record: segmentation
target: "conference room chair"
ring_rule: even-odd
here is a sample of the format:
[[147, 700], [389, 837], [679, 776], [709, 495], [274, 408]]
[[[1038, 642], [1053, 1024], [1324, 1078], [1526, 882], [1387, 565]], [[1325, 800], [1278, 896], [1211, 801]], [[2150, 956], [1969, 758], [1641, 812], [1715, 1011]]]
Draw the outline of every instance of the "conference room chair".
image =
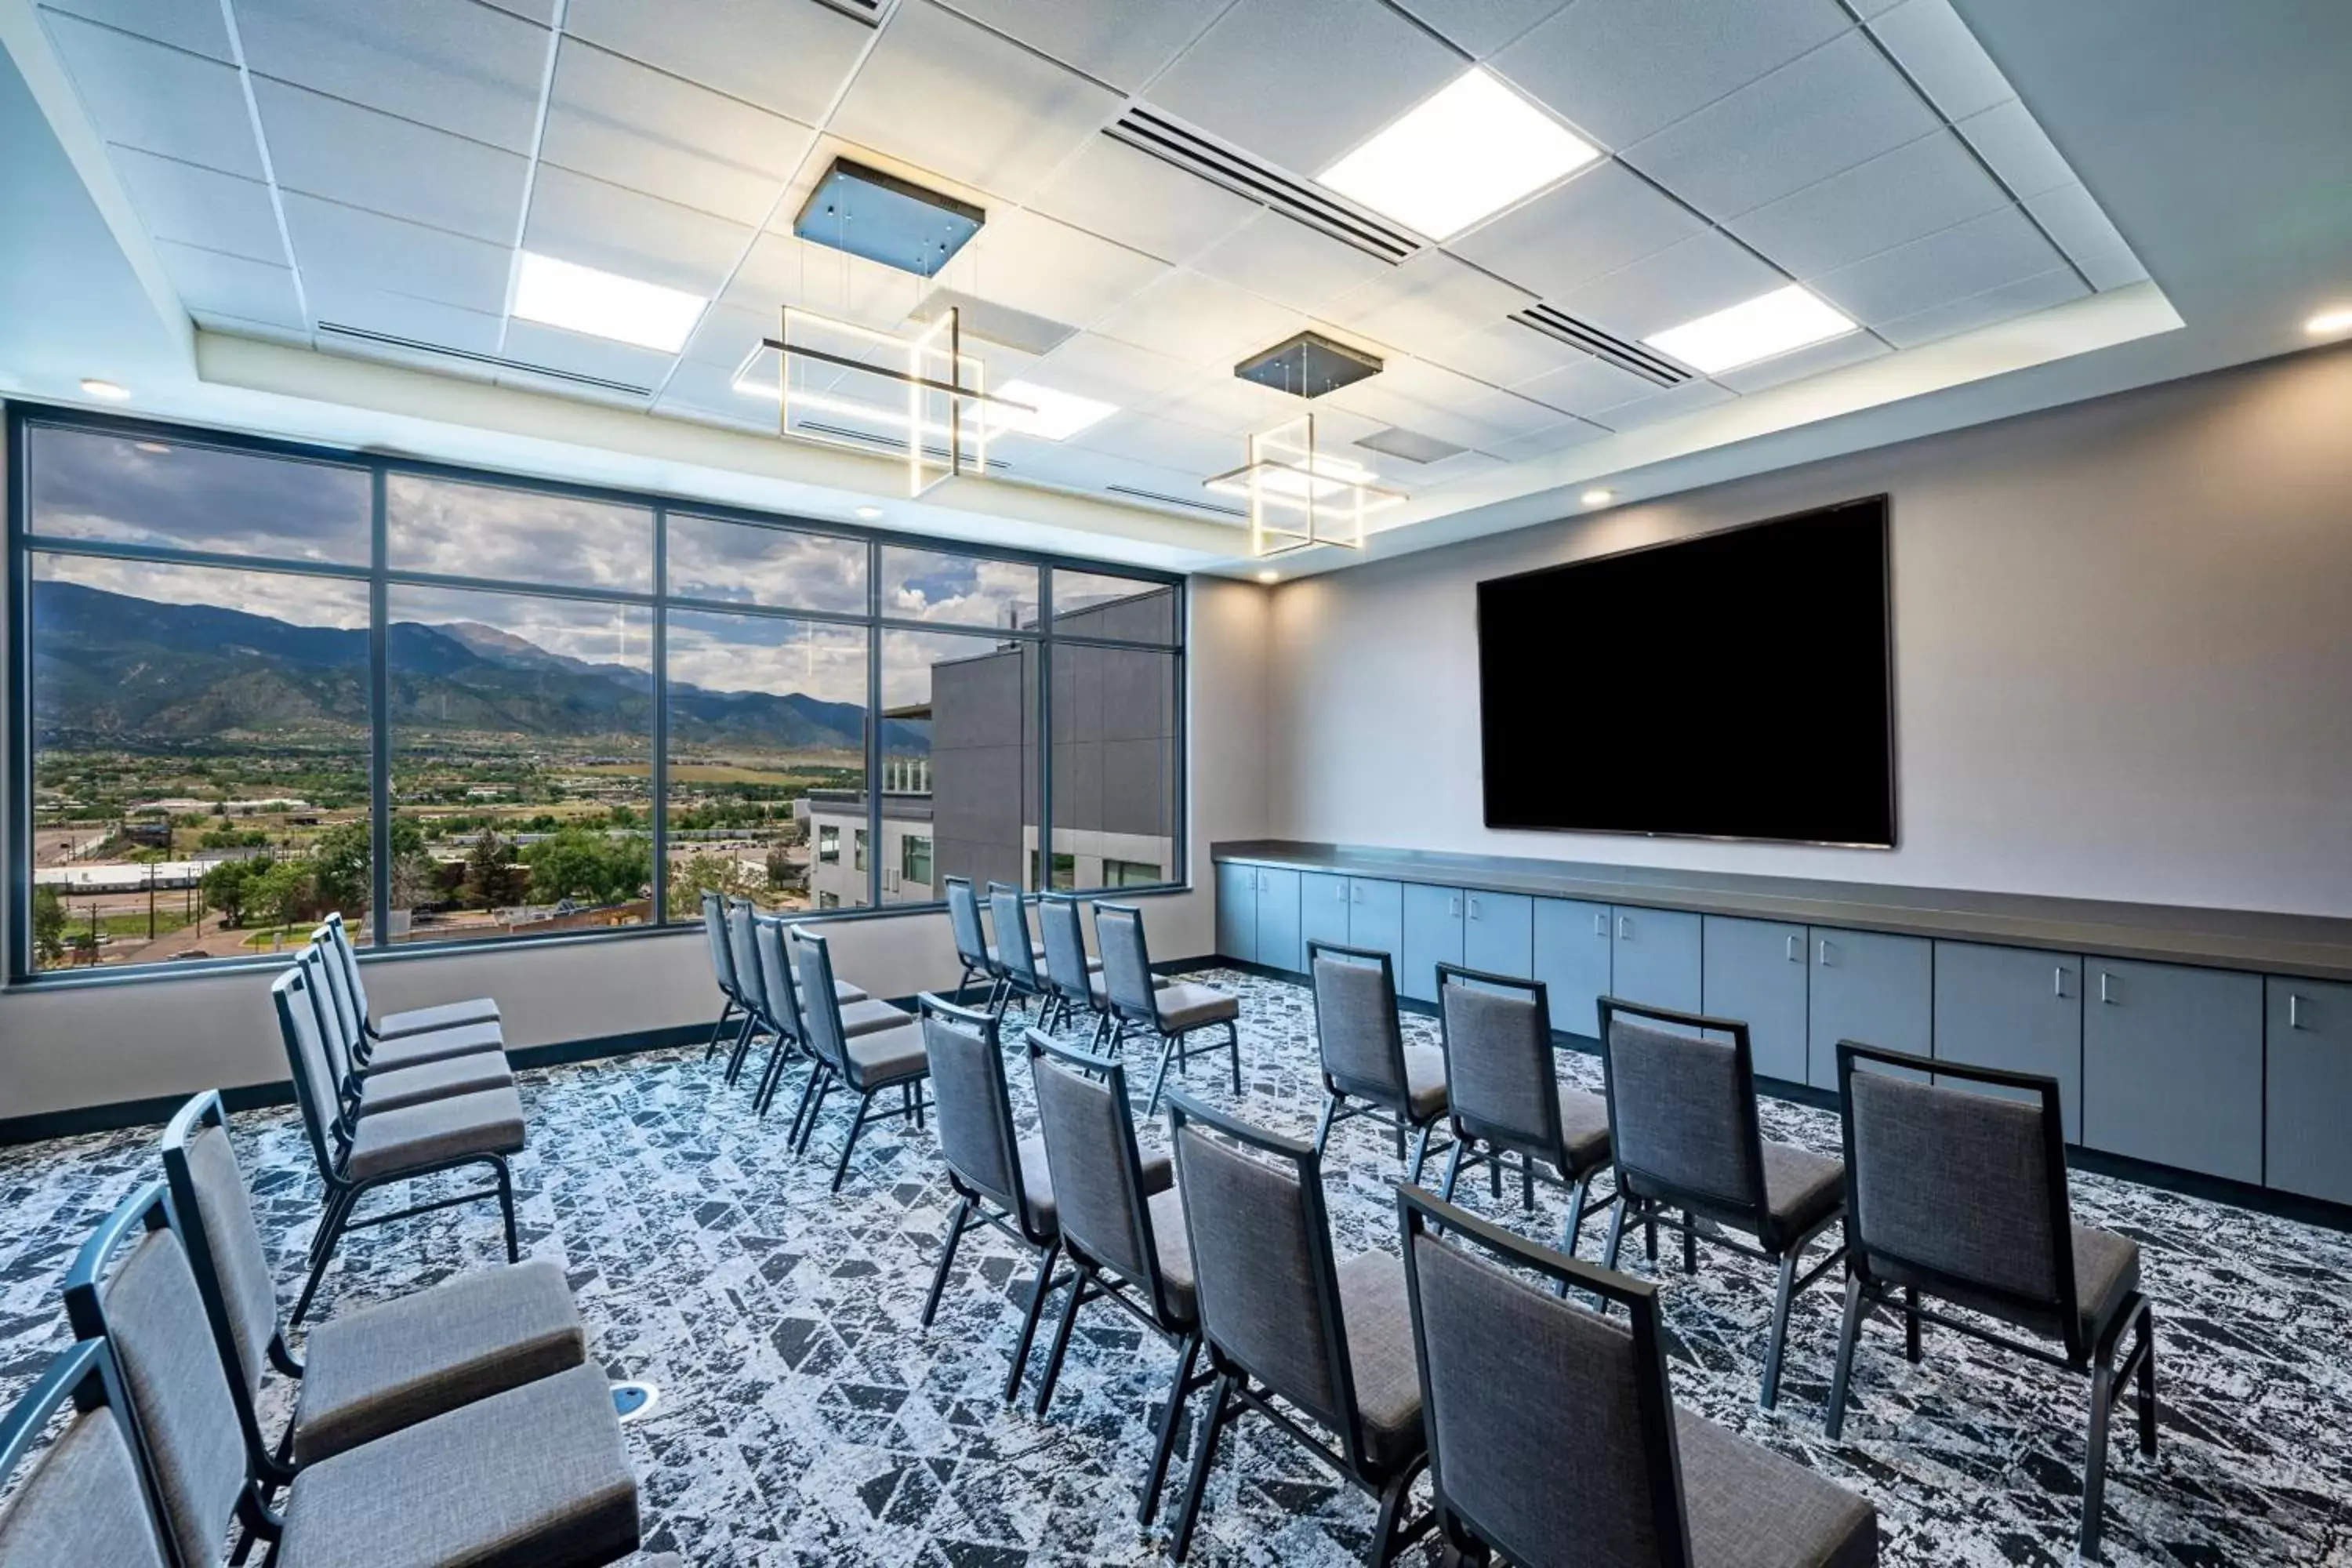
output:
[[[1412, 1333], [1427, 1436], [1433, 1509], [1448, 1563], [1507, 1562], [1517, 1568], [1579, 1568], [1603, 1563], [1644, 1568], [1866, 1568], [1878, 1561], [1876, 1514], [1869, 1501], [1674, 1403], [1657, 1286], [1578, 1262], [1408, 1185], [1397, 1193]], [[1627, 1325], [1584, 1307], [1586, 1294], [1628, 1310]]]
[[[1811, 1243], [1838, 1224], [1845, 1209], [1843, 1162], [1761, 1137], [1748, 1024], [1604, 998], [1598, 1003], [1618, 1194], [1602, 1265], [1616, 1268], [1626, 1226], [1643, 1223], [1654, 1262], [1654, 1227], [1662, 1223], [1682, 1233], [1685, 1271], [1695, 1272], [1697, 1238], [1776, 1265], [1778, 1274], [1759, 1394], [1759, 1408], [1775, 1408], [1792, 1299], [1836, 1266], [1843, 1250], [1836, 1239], [1811, 1271], [1799, 1272], [1802, 1255]], [[1699, 1219], [1753, 1239], [1753, 1247], [1700, 1227]], [[1701, 1030], [1729, 1037], [1727, 1041], [1703, 1037]]]
[[1161, 1409], [1138, 1520], [1148, 1524], [1157, 1511], [1185, 1405], [1213, 1374], [1195, 1371], [1202, 1342], [1182, 1199], [1171, 1184], [1167, 1161], [1147, 1161], [1138, 1146], [1122, 1062], [1065, 1046], [1034, 1027], [1024, 1033], [1045, 1156], [1057, 1198], [1062, 1246], [1075, 1268], [1036, 1397], [1036, 1414], [1046, 1415], [1079, 1313], [1089, 1300], [1107, 1300], [1178, 1349], [1178, 1362]]
[[[1956, 1064], [1843, 1041], [1837, 1048], [1843, 1111], [1848, 1249], [1845, 1300], [1827, 1418], [1828, 1436], [1841, 1436], [1854, 1355], [1865, 1318], [1901, 1300], [1908, 1360], [1922, 1361], [1921, 1321], [2088, 1378], [2090, 1396], [2079, 1553], [2086, 1561], [2099, 1557], [2110, 1421], [2117, 1388], [2136, 1386], [2138, 1447], [2144, 1457], [2156, 1455], [2158, 1410], [2152, 1310], [2142, 1291], [2140, 1247], [2129, 1238], [2073, 1222], [2058, 1082], [2054, 1078]], [[2057, 1352], [1919, 1304], [1921, 1295], [1948, 1302], [2060, 1346]], [[1892, 1075], [1889, 1068], [1936, 1076], [1933, 1083]]]
[[1522, 1203], [1530, 1204], [1540, 1161], [1569, 1191], [1570, 1200], [1559, 1247], [1573, 1257], [1588, 1206], [1592, 1180], [1611, 1164], [1610, 1113], [1605, 1098], [1559, 1080], [1545, 984], [1442, 963], [1438, 969], [1441, 1036], [1450, 1100], [1450, 1122], [1454, 1144], [1442, 1185], [1443, 1198], [1451, 1203], [1462, 1171], [1480, 1162], [1487, 1165], [1494, 1194], [1499, 1200], [1504, 1160], [1514, 1152], [1522, 1160]]
[[1044, 974], [1052, 1000], [1040, 1026], [1050, 1031], [1058, 1030], [1081, 1015], [1098, 1026], [1108, 1007], [1100, 974], [1101, 962], [1088, 954], [1085, 940], [1081, 902], [1075, 895], [1053, 893], [1039, 896], [1037, 908], [1040, 940], [1045, 952]]
[[467, 1056], [493, 1056], [504, 1065], [504, 1041], [501, 1024], [495, 1019], [430, 1026], [386, 1039], [371, 1038], [366, 1030], [367, 1015], [365, 995], [352, 987], [357, 966], [341, 962], [332, 938], [333, 926], [320, 926], [300, 957], [310, 958], [323, 972], [313, 986], [322, 1011], [332, 1008], [352, 1071], [381, 1073], [410, 1070]]
[[915, 1017], [902, 1015], [903, 1023], [861, 1035], [850, 1036], [844, 1021], [826, 938], [796, 925], [789, 932], [803, 983], [798, 997], [807, 1032], [805, 1042], [815, 1059], [795, 1122], [792, 1146], [803, 1152], [813, 1135], [824, 1100], [836, 1082], [859, 1097], [857, 1110], [845, 1135], [830, 1188], [837, 1193], [842, 1187], [858, 1136], [874, 1116], [872, 1099], [887, 1089], [899, 1090], [902, 1115], [919, 1129], [927, 1104], [923, 1090], [928, 1067], [922, 1027]]
[[982, 1005], [984, 1009], [994, 1010], [998, 983], [991, 945], [982, 918], [978, 898], [970, 878], [950, 875], [942, 879], [953, 942], [961, 966], [956, 994], [960, 1003], [975, 979], [989, 979], [991, 988]]
[[1389, 953], [1310, 941], [1307, 954], [1324, 1095], [1314, 1142], [1318, 1157], [1325, 1152], [1334, 1124], [1361, 1115], [1391, 1126], [1397, 1158], [1405, 1159], [1408, 1130], [1413, 1136], [1409, 1181], [1419, 1182], [1432, 1131], [1444, 1115], [1448, 1102], [1444, 1056], [1439, 1048], [1404, 1044]]
[[[0, 1514], [0, 1568], [174, 1568], [143, 1479], [120, 1371], [104, 1339], [85, 1339], [58, 1355], [0, 1423], [0, 1496], [11, 1499]], [[41, 1440], [54, 1426], [58, 1435], [44, 1446]]]
[[[173, 1225], [186, 1252], [220, 1358], [232, 1373], [231, 1388], [253, 1475], [280, 1485], [298, 1469], [458, 1406], [584, 1363], [585, 1335], [562, 1269], [546, 1259], [460, 1272], [437, 1284], [313, 1324], [296, 1360], [280, 1321], [271, 1263], [232, 1143], [220, 1095], [211, 1090], [189, 1100], [168, 1125], [162, 1142]], [[283, 1440], [272, 1443], [262, 1433], [260, 1409], [271, 1372], [299, 1381]]]
[[498, 1002], [489, 996], [464, 999], [376, 1016], [371, 1013], [355, 950], [340, 910], [327, 914], [323, 922], [345, 972], [349, 990], [357, 999], [364, 1033], [371, 1045], [435, 1031], [478, 1025], [499, 1026], [501, 1016]]
[[1156, 1110], [1171, 1062], [1182, 1072], [1192, 1057], [1217, 1049], [1215, 1046], [1194, 1047], [1191, 1037], [1202, 1030], [1223, 1028], [1223, 1048], [1230, 1052], [1232, 1092], [1241, 1093], [1236, 997], [1194, 982], [1178, 982], [1161, 985], [1151, 970], [1140, 911], [1130, 906], [1098, 901], [1094, 905], [1107, 1007], [1097, 1038], [1106, 1038], [1109, 1054], [1118, 1054], [1129, 1029], [1140, 1030], [1157, 1045], [1159, 1053], [1146, 1114]]
[[[752, 928], [752, 944], [760, 983], [761, 1026], [770, 1032], [774, 1042], [755, 1098], [755, 1108], [763, 1118], [772, 1103], [782, 1073], [793, 1052], [810, 1055], [802, 987], [791, 959], [788, 921], [782, 915], [757, 916]], [[844, 1036], [853, 1037], [902, 1026], [909, 1017], [903, 1010], [872, 998], [856, 987], [836, 982], [837, 1016]]]
[[[302, 1121], [325, 1195], [310, 1250], [310, 1273], [289, 1321], [298, 1325], [304, 1318], [340, 1240], [348, 1229], [376, 1226], [493, 1196], [501, 1207], [509, 1263], [520, 1260], [509, 1157], [524, 1147], [524, 1122], [519, 1092], [509, 1086], [364, 1115], [345, 1125], [303, 965], [283, 972], [271, 989]], [[496, 1185], [413, 1204], [391, 1213], [354, 1220], [352, 1212], [364, 1194], [380, 1186], [478, 1164], [490, 1166]]]
[[[374, 1068], [361, 1064], [358, 1017], [340, 983], [340, 969], [328, 944], [315, 940], [295, 961], [306, 974], [337, 1092], [344, 1103], [345, 1126], [368, 1110], [394, 1110], [457, 1095], [512, 1086], [514, 1079], [509, 1058], [495, 1044], [407, 1066]], [[413, 1036], [394, 1043], [394, 1047], [416, 1045], [429, 1037]]]
[[706, 1061], [715, 1055], [730, 1022], [742, 1011], [742, 1000], [736, 975], [732, 944], [727, 922], [724, 900], [717, 890], [705, 889], [700, 893], [699, 903], [715, 984], [722, 997], [722, 1007], [706, 1047]]
[[722, 921], [741, 1018], [729, 1049], [724, 1082], [734, 1085], [760, 1032], [772, 1026], [769, 1005], [757, 961], [753, 933], [753, 911], [749, 900], [728, 898], [722, 907]]
[[127, 1198], [88, 1240], [68, 1276], [65, 1305], [78, 1339], [104, 1338], [114, 1355], [156, 1501], [181, 1568], [222, 1564], [232, 1522], [273, 1546], [277, 1566], [529, 1563], [552, 1568], [613, 1563], [634, 1552], [639, 1538], [636, 1490], [605, 1375], [586, 1363], [477, 1400], [300, 1468], [274, 1500], [253, 1466], [235, 1405], [231, 1372], [222, 1358], [184, 1247], [172, 1227], [163, 1183], [150, 1183]]
[[1421, 1391], [1402, 1261], [1379, 1249], [1335, 1263], [1322, 1194], [1320, 1163], [1311, 1144], [1279, 1136], [1213, 1110], [1180, 1089], [1171, 1092], [1170, 1115], [1179, 1189], [1195, 1279], [1196, 1310], [1214, 1383], [1205, 1420], [1201, 1422], [1173, 1552], [1186, 1558], [1223, 1427], [1244, 1409], [1254, 1411], [1380, 1501], [1367, 1563], [1381, 1568], [1432, 1525], [1431, 1513], [1405, 1520], [1411, 1489], [1425, 1464]]

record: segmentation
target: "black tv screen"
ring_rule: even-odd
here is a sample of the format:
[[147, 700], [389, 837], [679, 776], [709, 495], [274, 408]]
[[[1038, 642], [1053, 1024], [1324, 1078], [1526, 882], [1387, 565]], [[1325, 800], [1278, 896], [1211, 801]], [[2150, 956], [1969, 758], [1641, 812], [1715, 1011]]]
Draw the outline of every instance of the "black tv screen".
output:
[[1646, 834], [1892, 847], [1895, 830], [1887, 507], [1880, 496], [1708, 535], [1480, 583], [1477, 602], [1486, 824], [1496, 828]]

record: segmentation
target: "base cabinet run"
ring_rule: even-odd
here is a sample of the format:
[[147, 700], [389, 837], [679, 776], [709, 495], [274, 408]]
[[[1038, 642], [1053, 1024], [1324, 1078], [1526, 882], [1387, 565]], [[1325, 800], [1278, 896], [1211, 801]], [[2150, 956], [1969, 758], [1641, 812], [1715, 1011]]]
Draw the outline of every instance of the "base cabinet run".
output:
[[[2028, 949], [1938, 941], [1935, 945], [1935, 1007], [1934, 1056], [1940, 1061], [2055, 1077], [2058, 1081], [2065, 1136], [2070, 1142], [2081, 1142], [2081, 1096], [2083, 1053], [2082, 961], [2074, 955]], [[2034, 1098], [2024, 1093], [1963, 1082], [1962, 1087], [2019, 1099]]]
[[1836, 1046], [1844, 1039], [1924, 1057], [1931, 1053], [1933, 1036], [1933, 980], [1932, 942], [1916, 937], [1809, 928], [1811, 963], [1808, 1068], [1811, 1085], [1834, 1091], [1839, 1088]]
[[2303, 1195], [2352, 1205], [2352, 985], [2271, 977], [2267, 983], [2267, 1128], [2265, 1180], [2268, 1185]]
[[1611, 993], [1612, 975], [1611, 910], [1608, 906], [1572, 900], [1540, 898], [1534, 900], [1531, 922], [1533, 977], [1545, 985], [1552, 1028], [1588, 1038], [1597, 1035], [1597, 998]]
[[1748, 1023], [1754, 1072], [1764, 1077], [1802, 1084], [1808, 1078], [1809, 985], [1808, 931], [1803, 926], [1711, 915], [1705, 918], [1703, 936], [1703, 1013]]
[[2253, 974], [2126, 961], [2092, 960], [2088, 964], [2084, 1007], [2082, 1142], [2092, 1148], [2249, 1183], [2263, 1181], [2263, 978]]

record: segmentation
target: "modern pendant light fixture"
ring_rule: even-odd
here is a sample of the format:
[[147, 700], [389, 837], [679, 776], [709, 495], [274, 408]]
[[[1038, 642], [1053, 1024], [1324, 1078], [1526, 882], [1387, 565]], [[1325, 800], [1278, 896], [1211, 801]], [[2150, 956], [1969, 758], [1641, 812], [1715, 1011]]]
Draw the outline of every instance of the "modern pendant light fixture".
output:
[[1376, 484], [1377, 475], [1358, 463], [1322, 453], [1317, 444], [1315, 417], [1310, 412], [1247, 437], [1245, 464], [1204, 481], [1204, 488], [1247, 500], [1251, 556], [1262, 559], [1318, 545], [1361, 548], [1368, 517], [1405, 501], [1406, 496]]

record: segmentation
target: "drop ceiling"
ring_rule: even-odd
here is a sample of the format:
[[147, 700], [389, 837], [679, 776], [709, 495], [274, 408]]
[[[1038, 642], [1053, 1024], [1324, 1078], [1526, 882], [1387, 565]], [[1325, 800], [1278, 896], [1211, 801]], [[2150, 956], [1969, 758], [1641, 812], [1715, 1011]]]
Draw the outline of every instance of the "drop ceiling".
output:
[[[1529, 520], [1572, 487], [2147, 337], [2182, 318], [1952, 0], [233, 0], [192, 6], [100, 0], [0, 0], [33, 24], [5, 32], [20, 68], [69, 83], [71, 103], [42, 102], [59, 136], [103, 146], [102, 184], [204, 341], [215, 336], [598, 405], [646, 420], [648, 451], [672, 422], [746, 436], [772, 430], [776, 406], [733, 386], [786, 302], [887, 329], [959, 303], [992, 375], [1116, 403], [1121, 412], [1064, 443], [1008, 437], [992, 447], [1008, 495], [1053, 490], [1205, 524], [1196, 564], [1239, 554], [1241, 529], [1202, 479], [1239, 461], [1242, 436], [1305, 405], [1234, 379], [1234, 362], [1308, 329], [1381, 357], [1384, 372], [1314, 403], [1322, 437], [1409, 496], [1397, 541], [1460, 532], [1464, 517]], [[1356, 209], [1404, 238], [1401, 260], [1146, 152], [1113, 132], [1141, 115], [1318, 200], [1317, 174], [1474, 65], [1490, 71], [1602, 152], [1600, 160], [1438, 244]], [[935, 279], [920, 279], [794, 238], [793, 219], [836, 156], [868, 163], [986, 209], [981, 234]], [[1853, 318], [1857, 331], [1762, 363], [1666, 384], [1525, 322], [1532, 312], [1626, 344], [1795, 282]], [[709, 302], [683, 352], [670, 355], [519, 321], [509, 312], [519, 248], [688, 291]], [[257, 349], [196, 356], [214, 376], [261, 363]]]

